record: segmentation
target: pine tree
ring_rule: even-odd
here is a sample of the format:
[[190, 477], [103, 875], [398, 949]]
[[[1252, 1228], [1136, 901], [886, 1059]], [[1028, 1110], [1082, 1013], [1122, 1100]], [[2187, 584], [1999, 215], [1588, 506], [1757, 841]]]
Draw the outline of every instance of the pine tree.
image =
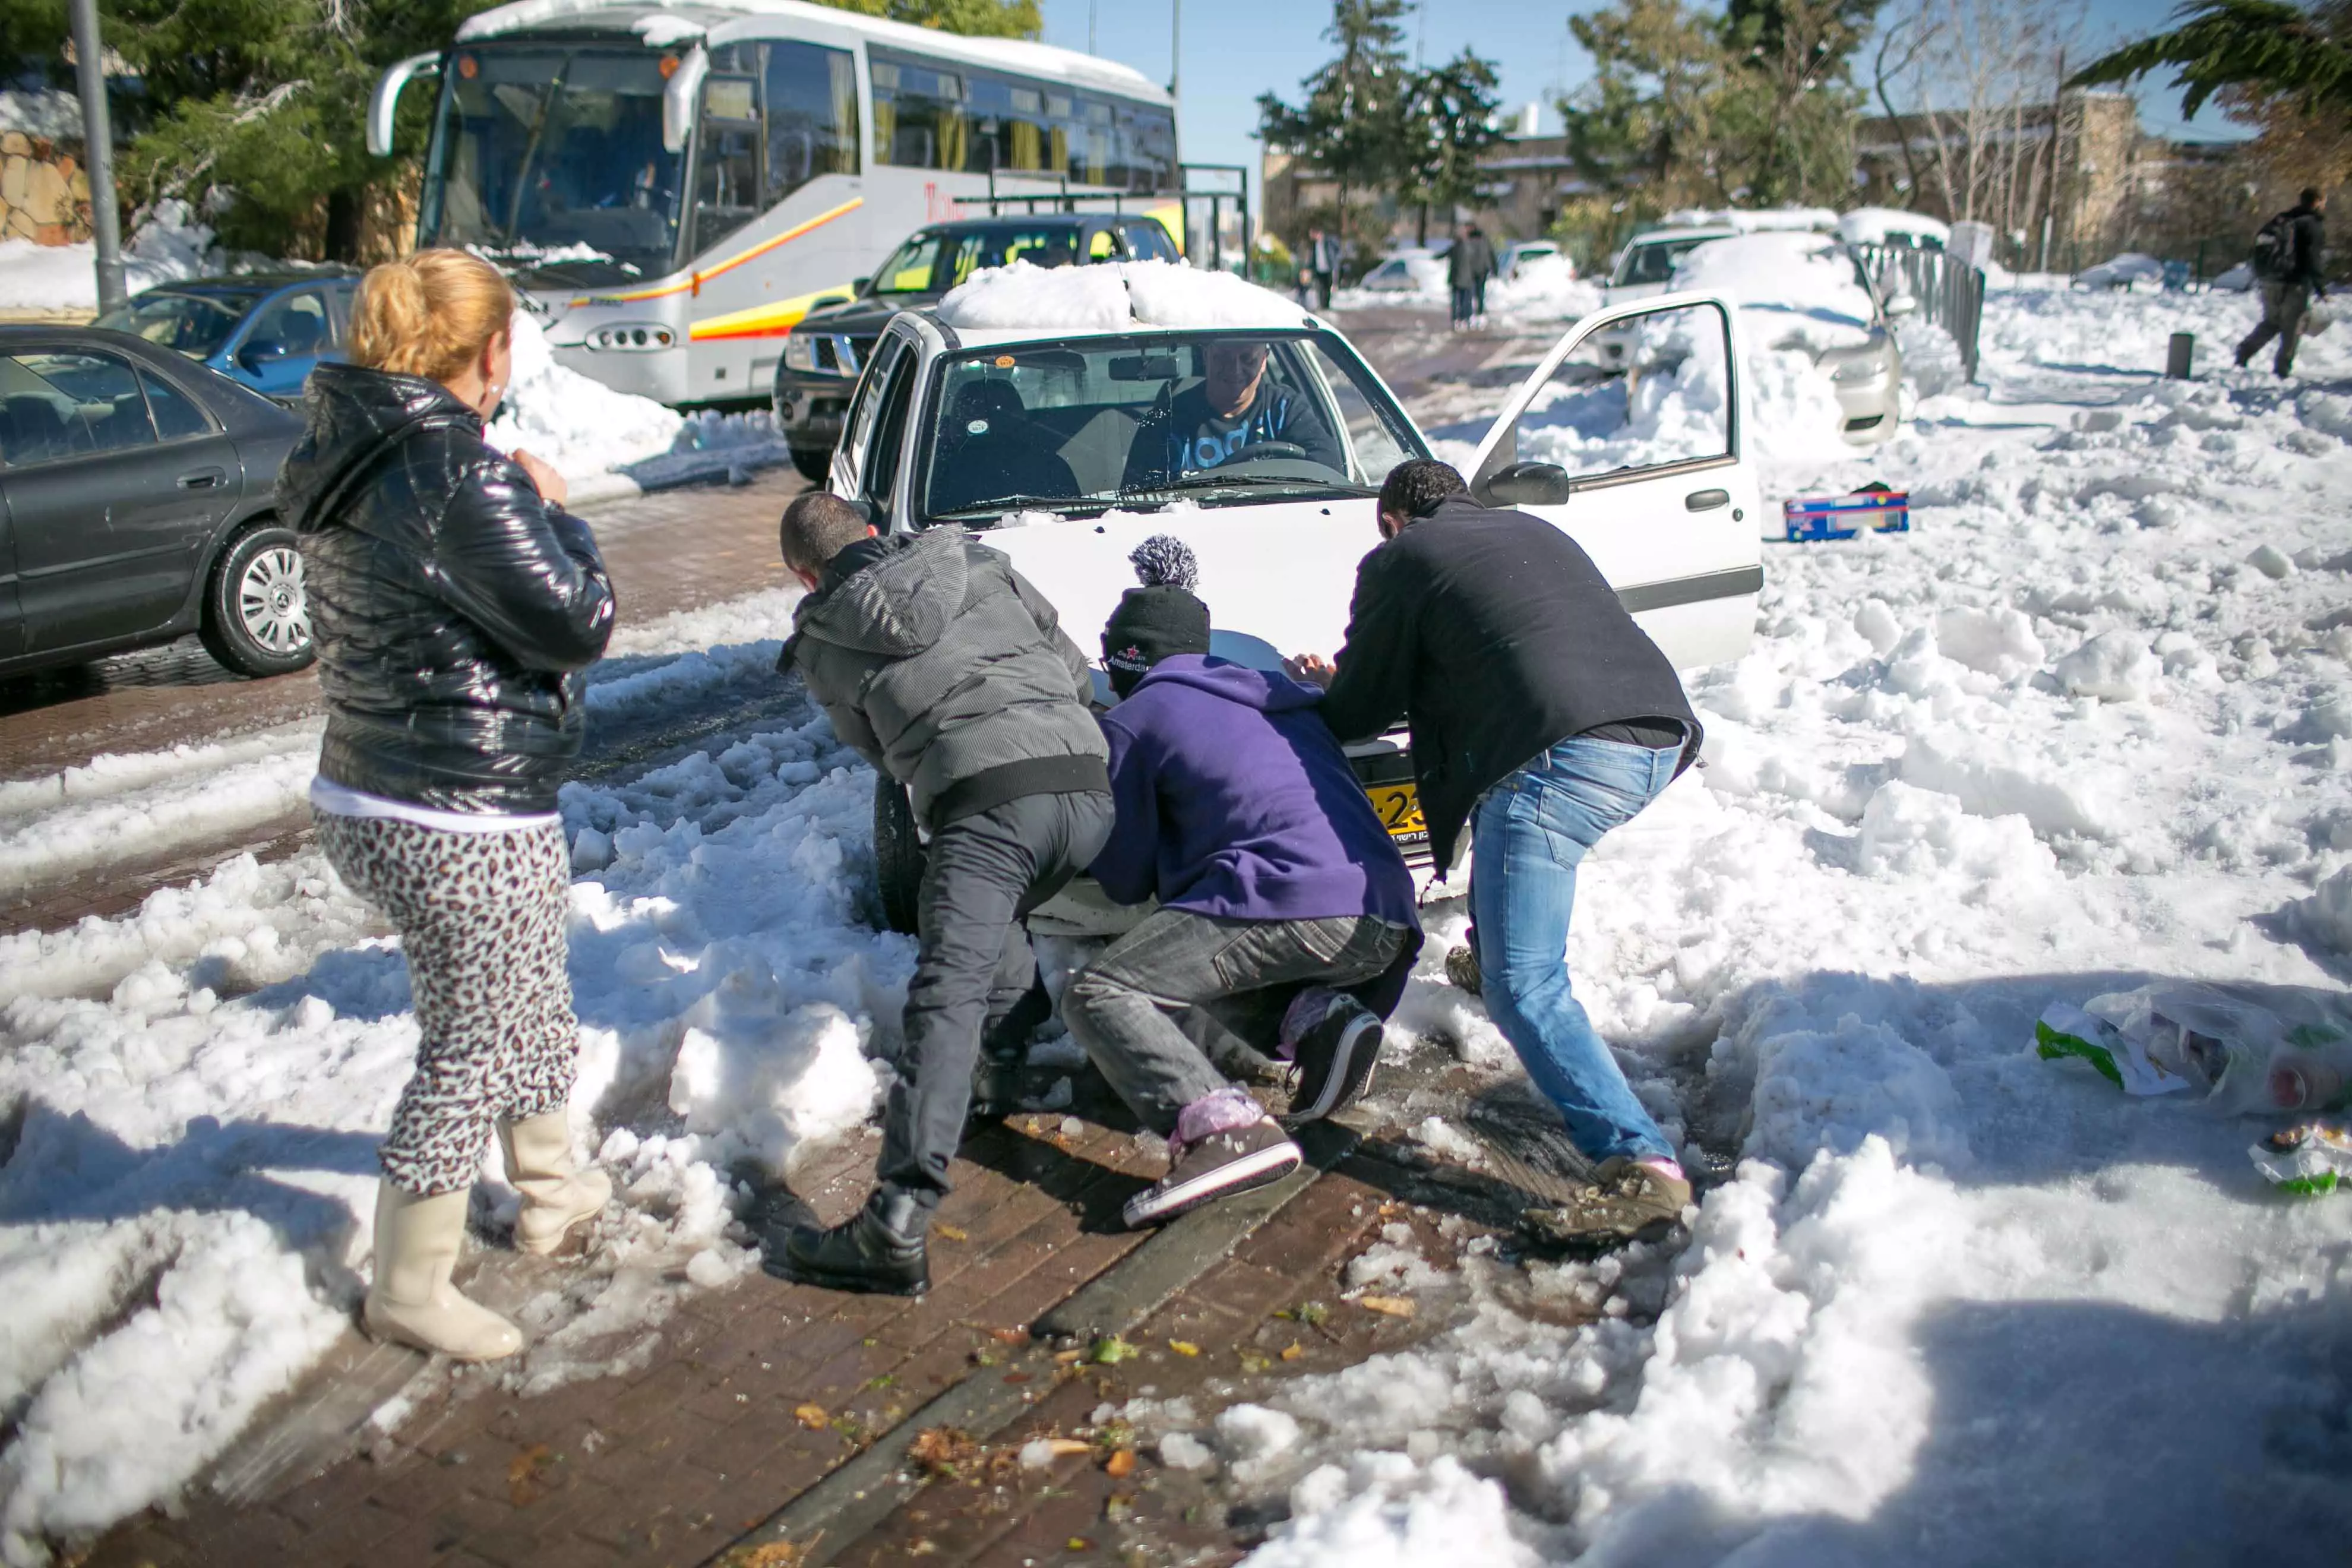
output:
[[1475, 202], [1483, 178], [1478, 163], [1483, 154], [1504, 139], [1497, 119], [1500, 103], [1496, 66], [1465, 48], [1453, 61], [1413, 74], [1406, 98], [1404, 195], [1419, 205], [1419, 240], [1426, 245], [1432, 206], [1450, 216], [1454, 207]]
[[1407, 166], [1407, 111], [1412, 75], [1407, 64], [1400, 19], [1405, 13], [1405, 0], [1335, 0], [1332, 24], [1323, 36], [1339, 47], [1338, 57], [1303, 82], [1304, 102], [1295, 109], [1272, 92], [1259, 96], [1260, 135], [1269, 149], [1290, 153], [1339, 184], [1339, 237], [1345, 243], [1351, 196], [1395, 185]]

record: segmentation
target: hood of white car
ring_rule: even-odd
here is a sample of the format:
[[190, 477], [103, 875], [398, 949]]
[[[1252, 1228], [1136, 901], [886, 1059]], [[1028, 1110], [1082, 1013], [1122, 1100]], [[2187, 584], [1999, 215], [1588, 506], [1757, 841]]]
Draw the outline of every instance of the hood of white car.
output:
[[1170, 533], [1191, 547], [1199, 562], [1198, 595], [1207, 604], [1214, 629], [1261, 639], [1284, 656], [1336, 654], [1344, 640], [1357, 564], [1380, 542], [1374, 500], [1368, 498], [1202, 507], [1185, 505], [1154, 512], [1113, 512], [1097, 519], [1056, 520], [1034, 512], [977, 536], [1012, 559], [1016, 568], [1055, 606], [1065, 630], [1090, 658], [1099, 657], [1103, 626], [1124, 592], [1139, 584], [1128, 553], [1152, 534]]

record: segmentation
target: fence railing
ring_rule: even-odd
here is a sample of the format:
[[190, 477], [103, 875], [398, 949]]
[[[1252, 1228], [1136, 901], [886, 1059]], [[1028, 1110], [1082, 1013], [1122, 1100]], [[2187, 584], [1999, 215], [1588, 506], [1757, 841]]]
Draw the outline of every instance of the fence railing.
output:
[[1906, 294], [1916, 302], [1913, 318], [1940, 325], [1956, 342], [1969, 382], [1977, 379], [1979, 357], [1978, 341], [1985, 290], [1985, 273], [1949, 252], [1861, 243], [1851, 247], [1878, 288], [1882, 300]]

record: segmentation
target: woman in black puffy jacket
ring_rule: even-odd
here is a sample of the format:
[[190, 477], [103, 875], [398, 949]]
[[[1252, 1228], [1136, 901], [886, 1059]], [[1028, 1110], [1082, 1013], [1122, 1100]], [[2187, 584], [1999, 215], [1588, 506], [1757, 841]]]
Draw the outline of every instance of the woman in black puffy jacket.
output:
[[442, 248], [372, 268], [354, 299], [351, 363], [321, 364], [309, 383], [307, 432], [282, 468], [278, 495], [301, 545], [329, 719], [311, 797], [321, 849], [344, 881], [386, 913], [404, 938], [420, 1032], [416, 1070], [393, 1111], [376, 1208], [373, 1279], [362, 1314], [370, 1332], [466, 1360], [493, 1360], [520, 1349], [520, 1331], [452, 1287], [471, 1188], [495, 1127], [510, 1179], [522, 1194], [517, 1246], [551, 1253], [568, 1229], [598, 1215], [612, 1193], [604, 1174], [575, 1164], [567, 1111], [579, 1041], [567, 973], [569, 864], [556, 791], [583, 737], [583, 669], [604, 652], [615, 616], [611, 584], [588, 527], [563, 510], [564, 481], [529, 454], [502, 455], [483, 439], [511, 374], [512, 291], [496, 270], [470, 254]]

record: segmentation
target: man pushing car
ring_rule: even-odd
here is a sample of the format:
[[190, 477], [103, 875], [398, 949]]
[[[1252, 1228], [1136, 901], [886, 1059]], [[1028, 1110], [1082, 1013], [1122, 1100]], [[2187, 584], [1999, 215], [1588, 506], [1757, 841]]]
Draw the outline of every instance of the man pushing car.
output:
[[1528, 1214], [1529, 1227], [1552, 1239], [1582, 1243], [1650, 1237], [1671, 1231], [1692, 1193], [1673, 1149], [1572, 994], [1565, 956], [1579, 862], [1604, 833], [1636, 816], [1697, 753], [1701, 732], [1671, 662], [1633, 621], [1605, 578], [1571, 538], [1540, 518], [1477, 505], [1456, 470], [1431, 459], [1403, 462], [1386, 477], [1377, 507], [1382, 542], [1360, 563], [1346, 643], [1334, 667], [1317, 657], [1292, 660], [1292, 674], [1328, 686], [1321, 714], [1340, 737], [1373, 736], [1407, 715], [1418, 788], [1437, 866], [1447, 867], [1464, 826], [1474, 829], [1470, 900], [1481, 983], [1491, 1016], [1597, 1172], [1569, 1204]]
[[1145, 586], [1128, 591], [1102, 634], [1106, 665], [1120, 702], [1105, 715], [1117, 826], [1090, 870], [1109, 898], [1130, 905], [1156, 896], [1160, 905], [1071, 981], [1061, 1002], [1068, 1030], [1139, 1119], [1170, 1140], [1170, 1172], [1125, 1206], [1129, 1226], [1160, 1223], [1212, 1200], [1273, 1182], [1299, 1163], [1301, 1151], [1246, 1090], [1231, 1083], [1216, 1066], [1277, 1035], [1297, 1072], [1291, 1121], [1328, 1117], [1364, 1090], [1382, 1039], [1381, 1018], [1395, 1006], [1421, 942], [1413, 879], [1318, 710], [1322, 694], [1283, 675], [1210, 657], [1210, 611], [1192, 592], [1197, 567], [1183, 543], [1165, 535], [1148, 540], [1131, 555]]

